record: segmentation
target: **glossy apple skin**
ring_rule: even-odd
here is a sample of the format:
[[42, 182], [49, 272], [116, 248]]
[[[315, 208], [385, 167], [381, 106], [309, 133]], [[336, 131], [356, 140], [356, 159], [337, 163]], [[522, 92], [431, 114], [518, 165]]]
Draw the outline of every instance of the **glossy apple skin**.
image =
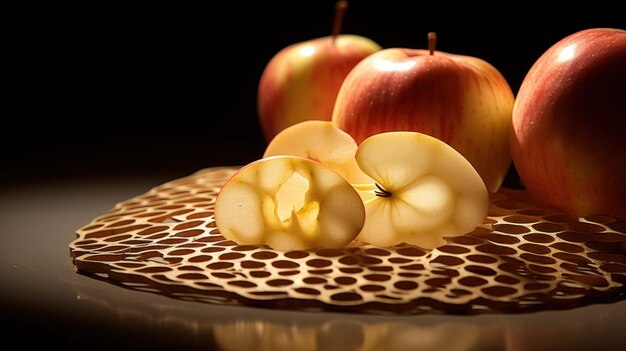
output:
[[514, 163], [523, 183], [536, 198], [575, 216], [607, 214], [626, 218], [626, 30], [596, 28], [575, 33], [561, 40], [544, 53], [532, 67], [522, 83], [514, 109], [511, 142]]
[[391, 131], [416, 131], [436, 137], [451, 146], [468, 159], [481, 176], [489, 191], [494, 192], [498, 190], [511, 164], [509, 137], [514, 96], [504, 77], [491, 65], [481, 59], [435, 51], [432, 56], [427, 50], [419, 50], [394, 48], [383, 50], [370, 56], [357, 65], [345, 80], [338, 95], [333, 115], [333, 122], [360, 143], [371, 135]]
[[320, 38], [288, 46], [276, 54], [270, 61], [263, 72], [258, 89], [257, 106], [261, 127], [267, 141], [271, 140], [277, 133], [287, 127], [306, 120], [330, 120], [336, 97], [343, 81], [350, 71], [356, 64], [369, 55], [381, 49], [379, 45], [369, 39], [354, 35], [339, 35], [333, 44], [332, 37]]

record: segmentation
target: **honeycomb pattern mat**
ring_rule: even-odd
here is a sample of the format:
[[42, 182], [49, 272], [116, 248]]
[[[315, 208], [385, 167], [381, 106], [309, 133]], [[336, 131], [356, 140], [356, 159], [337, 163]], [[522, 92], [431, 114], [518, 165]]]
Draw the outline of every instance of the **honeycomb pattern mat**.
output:
[[304, 310], [323, 310], [388, 314], [449, 313], [464, 314], [514, 312], [568, 308], [593, 303], [619, 300], [625, 297], [626, 267], [626, 222], [610, 216], [575, 218], [534, 203], [524, 191], [505, 189], [492, 196], [489, 217], [483, 226], [464, 236], [449, 238], [446, 245], [433, 250], [425, 250], [406, 244], [385, 248], [353, 243], [346, 248], [280, 252], [264, 246], [239, 245], [224, 238], [215, 226], [212, 209], [220, 188], [237, 168], [208, 168], [189, 176], [163, 184], [142, 195], [120, 203], [116, 207], [77, 231], [77, 239], [70, 244], [70, 253], [79, 272], [133, 289], [157, 293], [180, 299], [217, 303]]

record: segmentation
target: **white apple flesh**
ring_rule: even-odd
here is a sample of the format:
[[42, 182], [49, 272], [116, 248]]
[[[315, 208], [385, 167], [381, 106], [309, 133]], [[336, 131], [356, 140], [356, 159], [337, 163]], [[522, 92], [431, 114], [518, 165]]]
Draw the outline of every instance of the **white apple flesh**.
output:
[[263, 156], [267, 157], [281, 155], [289, 155], [303, 157], [316, 161], [340, 174], [350, 183], [366, 183], [371, 182], [371, 178], [367, 177], [360, 169], [356, 163], [355, 156], [358, 146], [351, 136], [341, 130], [329, 121], [312, 120], [299, 123], [283, 130], [270, 142]]
[[363, 226], [365, 215], [363, 203], [358, 194], [344, 178], [335, 172], [309, 159], [291, 156], [275, 156], [256, 161], [242, 168], [223, 186], [217, 198], [214, 211], [216, 224], [223, 236], [240, 244], [267, 245], [276, 250], [304, 250], [317, 247], [339, 248], [345, 246], [355, 238]]
[[458, 236], [470, 232], [483, 223], [487, 216], [489, 203], [488, 192], [480, 176], [468, 161], [450, 146], [435, 138], [424, 134], [412, 132], [389, 132], [375, 135], [367, 139], [360, 145], [356, 154], [357, 163], [366, 174], [375, 180], [376, 184], [357, 186], [360, 191], [368, 193], [365, 200], [366, 220], [357, 240], [379, 246], [390, 246], [404, 242], [429, 249], [445, 244], [443, 237]]

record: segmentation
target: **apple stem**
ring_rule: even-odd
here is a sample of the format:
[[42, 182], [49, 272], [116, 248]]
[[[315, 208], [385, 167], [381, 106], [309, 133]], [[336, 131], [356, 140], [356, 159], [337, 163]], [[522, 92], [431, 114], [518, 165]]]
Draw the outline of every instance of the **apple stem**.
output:
[[437, 34], [434, 32], [429, 32], [428, 35], [428, 47], [430, 55], [434, 55], [435, 48], [436, 46]]
[[332, 43], [334, 44], [337, 38], [341, 31], [344, 16], [346, 11], [348, 7], [348, 2], [344, 0], [340, 0], [336, 3], [335, 10], [335, 16], [333, 24], [332, 37]]
[[375, 190], [374, 193], [376, 196], [383, 197], [391, 197], [392, 195], [393, 194], [382, 187], [377, 183], [375, 183], [375, 185], [378, 189], [379, 190]]

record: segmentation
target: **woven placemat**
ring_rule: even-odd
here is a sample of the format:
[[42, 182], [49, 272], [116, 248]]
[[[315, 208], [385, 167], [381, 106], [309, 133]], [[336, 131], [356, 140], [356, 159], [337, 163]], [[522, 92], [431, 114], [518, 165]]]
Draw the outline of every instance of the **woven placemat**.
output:
[[324, 310], [391, 314], [520, 312], [547, 309], [559, 309], [624, 298], [626, 277], [626, 221], [607, 216], [576, 218], [536, 204], [524, 191], [505, 189], [491, 196], [489, 217], [483, 226], [466, 235], [449, 239], [446, 245], [433, 250], [425, 250], [406, 244], [383, 248], [353, 242], [347, 248], [281, 252], [262, 246], [239, 245], [224, 238], [216, 228], [213, 216], [213, 206], [220, 187], [237, 169], [223, 167], [203, 170], [190, 176], [163, 184], [144, 194], [118, 204], [115, 208], [78, 230], [78, 238], [70, 244], [71, 255], [79, 272], [137, 290], [148, 291], [186, 300], [304, 310]]

